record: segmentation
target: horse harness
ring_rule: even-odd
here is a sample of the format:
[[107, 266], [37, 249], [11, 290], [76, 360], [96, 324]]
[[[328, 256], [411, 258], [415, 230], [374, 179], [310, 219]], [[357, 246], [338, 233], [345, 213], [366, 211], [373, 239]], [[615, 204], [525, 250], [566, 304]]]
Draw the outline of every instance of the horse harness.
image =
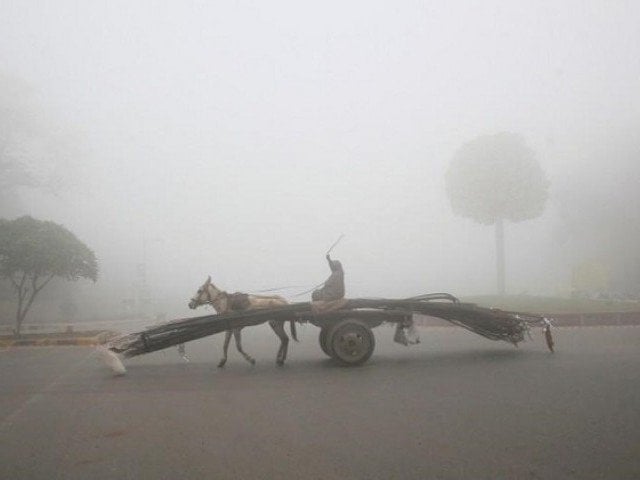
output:
[[219, 299], [224, 296], [227, 300], [227, 306], [228, 310], [233, 311], [238, 311], [247, 310], [251, 306], [248, 294], [237, 292], [230, 294], [221, 290], [215, 297], [212, 296], [209, 288], [205, 288], [208, 299], [208, 302], [212, 305]]

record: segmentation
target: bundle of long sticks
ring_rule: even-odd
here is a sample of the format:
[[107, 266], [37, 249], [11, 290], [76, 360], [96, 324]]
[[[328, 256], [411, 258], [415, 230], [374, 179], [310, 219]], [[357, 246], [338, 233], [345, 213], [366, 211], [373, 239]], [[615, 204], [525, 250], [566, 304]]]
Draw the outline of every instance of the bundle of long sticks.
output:
[[[399, 308], [426, 315], [441, 318], [491, 340], [501, 340], [516, 344], [523, 341], [530, 327], [537, 326], [548, 328], [550, 322], [545, 317], [532, 314], [506, 311], [482, 307], [469, 303], [461, 303], [454, 297], [449, 294], [444, 293], [440, 294], [429, 294], [402, 300], [368, 299], [350, 300], [348, 304], [349, 308]], [[451, 304], [435, 300], [449, 299]]]
[[109, 342], [108, 349], [117, 353], [122, 353], [126, 357], [131, 357], [159, 350], [237, 328], [262, 324], [270, 320], [287, 319], [297, 319], [296, 312], [302, 310], [309, 309], [309, 303], [289, 305], [283, 308], [263, 310], [251, 310], [179, 319], [148, 328], [143, 331], [124, 335]]
[[377, 311], [382, 319], [389, 313], [389, 319], [399, 311], [404, 311], [408, 314], [417, 313], [441, 318], [491, 340], [501, 340], [516, 344], [524, 340], [526, 332], [533, 326], [544, 326], [548, 345], [552, 349], [548, 320], [542, 316], [484, 308], [473, 304], [460, 303], [457, 299], [449, 294], [429, 294], [407, 299], [350, 299], [343, 308], [337, 311], [320, 314], [313, 314], [310, 302], [295, 303], [275, 309], [261, 310], [252, 310], [179, 319], [149, 328], [143, 331], [121, 336], [111, 341], [107, 347], [111, 351], [130, 357], [152, 352], [235, 328], [257, 325], [273, 320], [288, 320], [301, 321], [320, 320], [324, 317], [348, 317], [352, 314]]

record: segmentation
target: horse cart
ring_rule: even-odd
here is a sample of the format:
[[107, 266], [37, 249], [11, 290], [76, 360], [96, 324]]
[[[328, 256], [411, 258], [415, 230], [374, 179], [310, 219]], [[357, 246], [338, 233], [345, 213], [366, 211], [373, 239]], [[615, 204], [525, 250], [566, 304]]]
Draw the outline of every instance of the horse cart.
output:
[[106, 347], [109, 355], [120, 354], [127, 358], [163, 349], [222, 332], [272, 322], [309, 323], [319, 327], [319, 344], [324, 353], [343, 365], [352, 366], [363, 364], [371, 357], [375, 348], [374, 328], [384, 323], [396, 325], [396, 341], [407, 344], [405, 331], [412, 329], [415, 315], [426, 315], [443, 319], [491, 340], [502, 340], [516, 345], [524, 340], [531, 327], [542, 327], [549, 350], [554, 351], [550, 328], [550, 321], [542, 316], [481, 307], [474, 304], [460, 302], [455, 296], [445, 293], [435, 293], [404, 299], [345, 299], [332, 308], [309, 302], [294, 303], [272, 308], [237, 311], [175, 320], [112, 340]]

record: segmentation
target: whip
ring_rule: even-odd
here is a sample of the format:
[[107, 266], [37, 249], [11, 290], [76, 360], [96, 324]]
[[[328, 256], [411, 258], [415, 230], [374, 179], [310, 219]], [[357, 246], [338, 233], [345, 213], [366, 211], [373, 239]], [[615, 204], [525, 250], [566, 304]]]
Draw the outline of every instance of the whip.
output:
[[[308, 290], [302, 292], [292, 296], [295, 298], [307, 294], [318, 288], [322, 286], [326, 282], [322, 282]], [[337, 246], [340, 241], [344, 238], [345, 234], [341, 234], [338, 238], [331, 246], [327, 251], [326, 253], [327, 257], [336, 245]]]
[[342, 233], [339, 237], [329, 249], [326, 253], [326, 255], [330, 255], [329, 254], [333, 249], [342, 239], [345, 235], [343, 234]]

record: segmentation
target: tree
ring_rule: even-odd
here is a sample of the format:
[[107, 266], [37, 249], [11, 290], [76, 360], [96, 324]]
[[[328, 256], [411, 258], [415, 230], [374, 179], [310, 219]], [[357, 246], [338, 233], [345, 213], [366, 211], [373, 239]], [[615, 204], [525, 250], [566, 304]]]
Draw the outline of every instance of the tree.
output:
[[537, 217], [543, 212], [548, 196], [549, 183], [534, 154], [519, 135], [505, 132], [492, 135], [481, 136], [463, 145], [455, 154], [446, 173], [446, 188], [454, 213], [473, 219], [481, 224], [495, 225], [497, 275], [498, 293], [505, 294], [504, 220], [517, 222]]
[[13, 220], [0, 219], [0, 276], [8, 279], [15, 289], [18, 299], [15, 334], [19, 335], [24, 320], [38, 293], [56, 276], [68, 280], [75, 280], [82, 278], [97, 280], [98, 267], [96, 258], [93, 252], [71, 232], [62, 226], [50, 221], [40, 221], [27, 215]]

